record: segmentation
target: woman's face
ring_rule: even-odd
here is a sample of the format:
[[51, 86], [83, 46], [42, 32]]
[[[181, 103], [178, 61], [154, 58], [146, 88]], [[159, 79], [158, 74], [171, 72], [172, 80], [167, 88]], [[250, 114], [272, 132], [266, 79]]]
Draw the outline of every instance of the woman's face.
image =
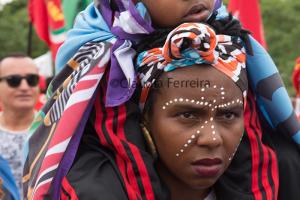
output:
[[147, 8], [151, 16], [152, 20], [156, 26], [166, 28], [175, 26], [185, 22], [201, 22], [205, 21], [209, 17], [213, 10], [214, 6], [214, 0], [141, 0]]
[[233, 81], [211, 66], [206, 65], [196, 66], [197, 65], [165, 73], [162, 78], [164, 84], [156, 84], [156, 86], [162, 86], [154, 96], [153, 105], [148, 113], [145, 117], [146, 121], [146, 126], [153, 138], [159, 155], [158, 170], [162, 178], [167, 184], [171, 182], [178, 184], [182, 184], [194, 189], [205, 189], [211, 187], [224, 172], [229, 165], [242, 137], [244, 129], [243, 106], [243, 98], [241, 90], [235, 85]]

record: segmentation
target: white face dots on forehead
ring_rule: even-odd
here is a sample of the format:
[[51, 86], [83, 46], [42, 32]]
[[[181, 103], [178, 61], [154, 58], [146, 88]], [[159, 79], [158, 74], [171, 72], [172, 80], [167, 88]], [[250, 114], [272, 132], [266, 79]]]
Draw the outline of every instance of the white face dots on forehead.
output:
[[[217, 101], [218, 100], [214, 99], [211, 101], [205, 101], [205, 97], [203, 96], [201, 98], [197, 100], [196, 99], [180, 98], [182, 97], [176, 98], [175, 98], [165, 103], [162, 107], [163, 110], [168, 109], [166, 108], [174, 103], [184, 103], [182, 102], [189, 103], [204, 106], [208, 106], [210, 109], [211, 107], [213, 112], [216, 108], [219, 108], [229, 106], [232, 104], [242, 104], [243, 102], [243, 100], [239, 99], [217, 105]], [[222, 87], [218, 88], [215, 84], [212, 88], [218, 90], [220, 96], [223, 101], [225, 98], [226, 93], [224, 87]], [[203, 94], [204, 95], [205, 95], [205, 88], [202, 88], [201, 91]]]
[[[218, 108], [222, 108], [233, 105], [234, 104], [243, 104], [243, 100], [242, 99], [238, 99], [227, 102], [223, 102], [219, 104], [217, 104], [217, 99], [210, 100], [210, 101], [206, 100], [204, 96], [205, 94], [206, 88], [201, 88], [200, 92], [204, 94], [199, 98], [201, 99], [190, 99], [181, 97], [177, 98], [175, 98], [169, 101], [164, 103], [162, 107], [163, 110], [165, 110], [170, 106], [173, 104], [184, 103], [194, 104], [199, 105], [206, 107], [207, 107], [212, 110], [210, 111], [214, 111]], [[210, 116], [209, 120], [204, 121], [201, 126], [200, 129], [195, 131], [187, 140], [180, 149], [178, 153], [176, 153], [176, 157], [178, 157], [184, 154], [184, 153], [188, 148], [198, 137], [201, 133], [202, 129], [206, 129], [209, 125], [208, 131], [209, 129], [211, 132], [211, 139], [214, 141], [218, 140], [217, 139], [217, 134], [214, 123], [214, 118]], [[212, 88], [216, 91], [223, 101], [225, 98], [226, 92], [224, 87], [219, 87], [215, 85]], [[235, 150], [233, 153], [229, 158], [231, 161], [234, 155], [237, 150], [237, 146]]]

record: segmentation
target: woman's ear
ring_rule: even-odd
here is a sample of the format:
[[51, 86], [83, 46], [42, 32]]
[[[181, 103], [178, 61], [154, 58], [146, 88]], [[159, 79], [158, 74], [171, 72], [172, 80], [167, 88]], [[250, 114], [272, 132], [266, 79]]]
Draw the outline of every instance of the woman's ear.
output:
[[148, 147], [148, 149], [155, 161], [156, 159], [157, 161], [158, 154], [156, 148], [156, 146], [150, 132], [149, 131], [146, 125], [145, 124], [141, 124], [142, 134], [143, 132], [144, 137]]
[[149, 128], [150, 123], [149, 122], [149, 116], [148, 112], [146, 112], [143, 114], [143, 118], [142, 122], [145, 127]]

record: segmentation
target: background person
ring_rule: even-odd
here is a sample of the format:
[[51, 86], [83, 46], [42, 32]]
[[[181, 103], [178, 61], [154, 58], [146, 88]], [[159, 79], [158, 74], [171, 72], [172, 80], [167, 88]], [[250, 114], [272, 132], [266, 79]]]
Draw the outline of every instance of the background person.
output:
[[22, 54], [11, 54], [1, 59], [0, 64], [0, 103], [2, 110], [0, 114], [0, 155], [6, 160], [7, 160], [11, 168], [21, 195], [23, 169], [22, 160], [23, 153], [22, 152], [23, 145], [26, 139], [29, 128], [34, 119], [35, 113], [34, 107], [36, 103], [39, 92], [39, 86], [38, 88], [39, 79], [38, 70], [32, 59]]

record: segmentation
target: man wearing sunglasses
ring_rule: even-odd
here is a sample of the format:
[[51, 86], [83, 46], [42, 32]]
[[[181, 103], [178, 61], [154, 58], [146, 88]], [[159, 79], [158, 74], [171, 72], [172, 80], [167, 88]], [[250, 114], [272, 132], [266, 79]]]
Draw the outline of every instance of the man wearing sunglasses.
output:
[[0, 106], [2, 110], [0, 113], [0, 155], [7, 160], [11, 168], [21, 195], [21, 190], [22, 184], [21, 180], [22, 176], [22, 149], [30, 126], [33, 121], [35, 113], [34, 109], [39, 93], [39, 86], [38, 88], [39, 79], [38, 70], [32, 59], [23, 54], [13, 54], [15, 55], [10, 55], [0, 60]]

